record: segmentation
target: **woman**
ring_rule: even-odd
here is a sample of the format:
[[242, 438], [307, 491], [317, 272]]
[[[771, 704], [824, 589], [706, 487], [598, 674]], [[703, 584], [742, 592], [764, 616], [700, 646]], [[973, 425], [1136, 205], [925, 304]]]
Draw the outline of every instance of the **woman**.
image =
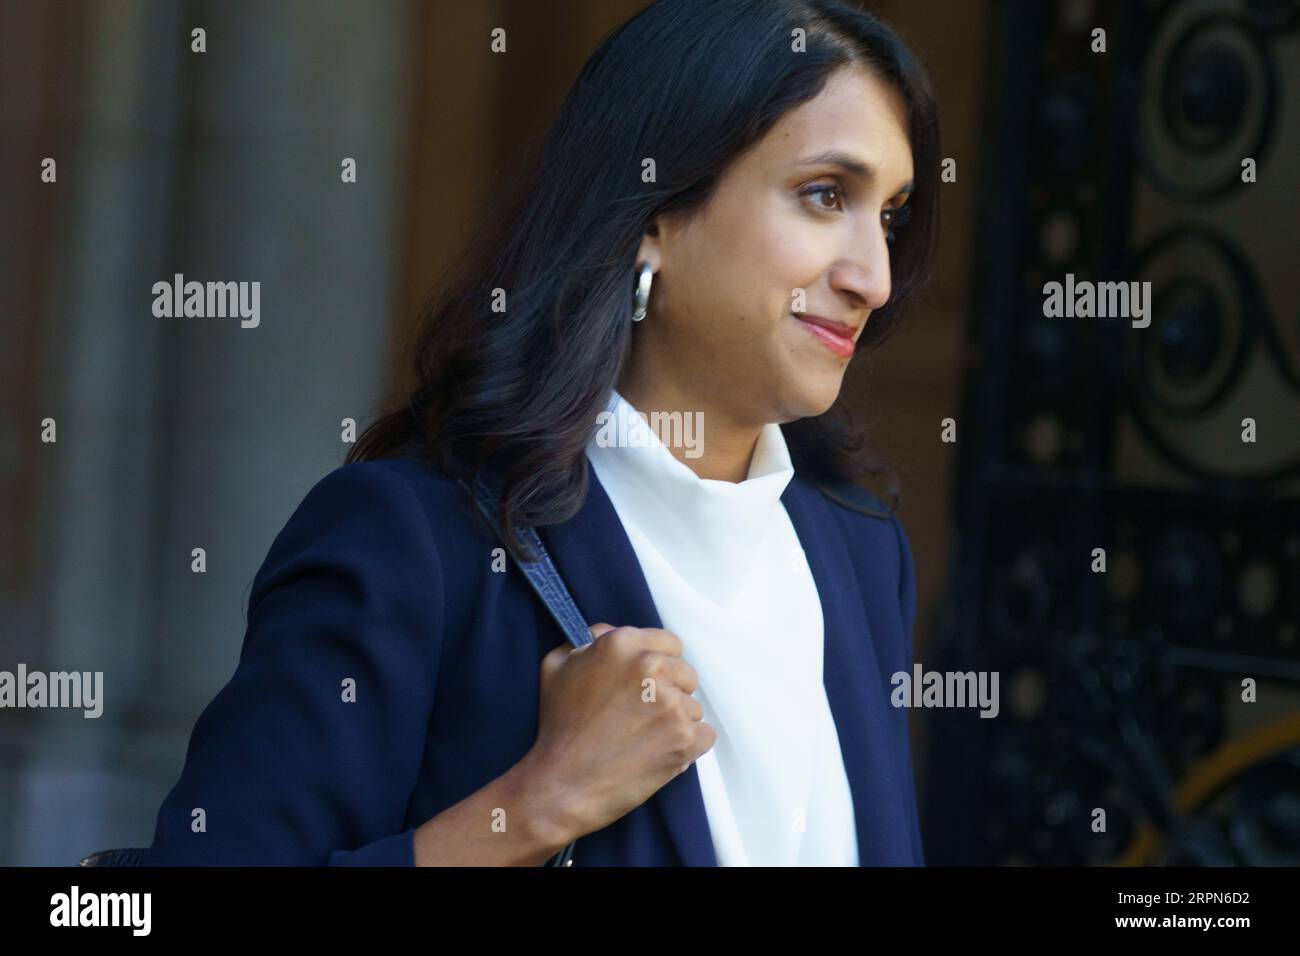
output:
[[[848, 423], [839, 393], [849, 359], [882, 340], [930, 266], [936, 224], [939, 147], [936, 110], [925, 73], [893, 33], [873, 18], [833, 0], [660, 0], [612, 34], [584, 67], [528, 174], [495, 212], [427, 313], [413, 356], [419, 384], [408, 405], [372, 425], [344, 464], [316, 484], [279, 535], [255, 581], [239, 668], [196, 723], [182, 777], [161, 808], [151, 856], [155, 864], [540, 865], [576, 838], [575, 865], [922, 865], [905, 711], [888, 706], [891, 674], [910, 670], [915, 591], [909, 545], [895, 517], [857, 482], [884, 474]], [[499, 479], [501, 524], [535, 526], [597, 639], [575, 652], [473, 509], [463, 484], [483, 470]]]

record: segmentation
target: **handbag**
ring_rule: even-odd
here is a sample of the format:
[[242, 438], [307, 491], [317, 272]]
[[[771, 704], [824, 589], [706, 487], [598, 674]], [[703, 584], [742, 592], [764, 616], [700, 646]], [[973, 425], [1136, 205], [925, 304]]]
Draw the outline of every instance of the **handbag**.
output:
[[[593, 639], [582, 615], [534, 528], [520, 525], [517, 530], [517, 538], [524, 543], [535, 557], [531, 562], [516, 559], [528, 582], [566, 637], [575, 649], [591, 644]], [[480, 510], [498, 538], [507, 543], [507, 537], [496, 516], [495, 505], [499, 497], [491, 480], [481, 474], [476, 482], [473, 496]], [[545, 865], [551, 866], [572, 866], [575, 839]]]

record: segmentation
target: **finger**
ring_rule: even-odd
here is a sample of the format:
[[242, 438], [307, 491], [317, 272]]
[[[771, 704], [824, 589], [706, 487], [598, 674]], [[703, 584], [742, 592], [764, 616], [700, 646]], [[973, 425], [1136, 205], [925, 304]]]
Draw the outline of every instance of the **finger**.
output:
[[639, 637], [643, 649], [657, 651], [673, 657], [680, 657], [685, 649], [679, 637], [670, 631], [659, 628], [647, 628], [639, 630]]
[[556, 670], [568, 656], [567, 650], [568, 646], [567, 643], [554, 648], [544, 656], [541, 662], [541, 671], [544, 675]]
[[704, 717], [702, 704], [694, 697], [689, 694], [684, 694], [683, 709], [687, 716], [694, 721], [701, 721]]
[[663, 675], [671, 684], [687, 694], [693, 694], [698, 686], [698, 675], [694, 668], [681, 658], [671, 658], [664, 666]]

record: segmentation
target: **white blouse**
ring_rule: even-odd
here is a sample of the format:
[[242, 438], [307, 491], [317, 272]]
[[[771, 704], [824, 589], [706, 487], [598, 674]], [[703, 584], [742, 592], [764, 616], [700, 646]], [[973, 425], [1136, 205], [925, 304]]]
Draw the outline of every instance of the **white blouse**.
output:
[[664, 627], [682, 639], [685, 659], [699, 676], [696, 698], [717, 735], [715, 745], [696, 762], [717, 862], [722, 866], [857, 866], [858, 852], [851, 793], [823, 680], [823, 617], [816, 585], [797, 536], [780, 497], [795, 473], [780, 426], [773, 422], [762, 429], [744, 482], [703, 479], [673, 455], [643, 417], [615, 390], [603, 420], [593, 432], [586, 453], [632, 544]]

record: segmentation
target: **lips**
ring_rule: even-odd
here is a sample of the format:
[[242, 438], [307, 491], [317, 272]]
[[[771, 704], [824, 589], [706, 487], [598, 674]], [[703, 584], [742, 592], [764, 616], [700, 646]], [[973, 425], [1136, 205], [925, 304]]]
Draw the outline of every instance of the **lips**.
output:
[[846, 323], [828, 319], [805, 313], [796, 313], [795, 316], [802, 321], [824, 328], [843, 338], [852, 340], [858, 327]]
[[857, 331], [856, 327], [844, 323], [805, 313], [791, 313], [799, 322], [836, 354], [841, 357], [851, 357], [855, 350], [854, 336]]

